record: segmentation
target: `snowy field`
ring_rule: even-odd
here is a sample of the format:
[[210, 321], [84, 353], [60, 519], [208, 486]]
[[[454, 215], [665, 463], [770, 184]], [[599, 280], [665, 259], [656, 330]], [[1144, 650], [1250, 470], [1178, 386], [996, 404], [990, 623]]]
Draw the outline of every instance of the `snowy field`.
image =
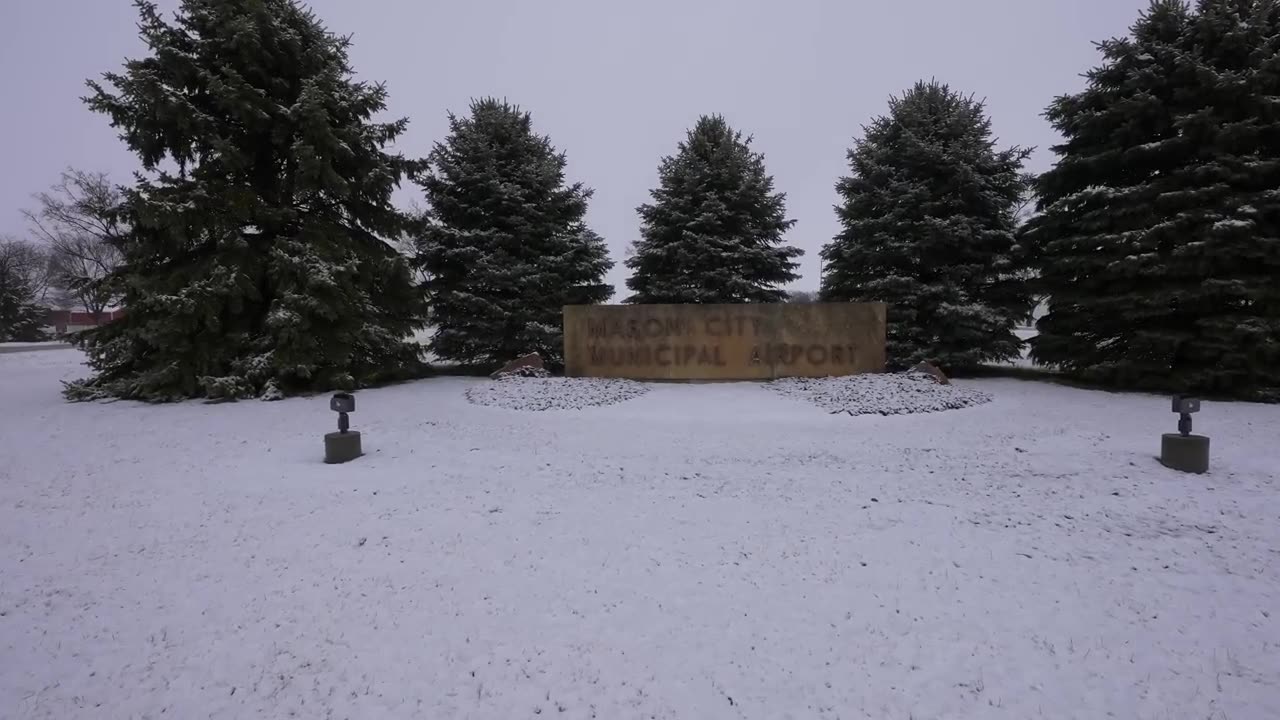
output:
[[473, 405], [465, 392], [490, 380], [438, 379], [360, 393], [352, 427], [364, 431], [367, 456], [346, 466], [323, 466], [321, 435], [336, 426], [325, 397], [217, 405], [63, 404], [57, 380], [82, 375], [76, 350], [0, 355], [0, 712], [2, 718], [690, 718], [1009, 718], [1253, 720], [1280, 716], [1280, 406], [1206, 403], [1196, 427], [1213, 437], [1214, 467], [1206, 477], [1177, 474], [1155, 463], [1160, 434], [1176, 424], [1164, 397], [1099, 393], [1015, 380], [961, 381], [960, 387], [991, 395], [989, 404], [922, 415], [838, 415], [755, 384], [663, 385], [606, 408], [526, 412]]

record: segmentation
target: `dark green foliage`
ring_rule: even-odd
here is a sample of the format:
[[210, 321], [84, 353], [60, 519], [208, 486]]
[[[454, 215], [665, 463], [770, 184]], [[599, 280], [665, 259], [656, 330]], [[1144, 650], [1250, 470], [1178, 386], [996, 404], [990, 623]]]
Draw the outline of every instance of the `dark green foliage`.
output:
[[637, 208], [642, 220], [641, 240], [634, 244], [633, 254], [625, 263], [633, 272], [626, 285], [635, 293], [626, 301], [634, 303], [715, 303], [780, 302], [788, 296], [779, 286], [798, 278], [796, 258], [803, 254], [800, 249], [782, 245], [782, 236], [795, 222], [785, 217], [785, 194], [773, 192], [773, 178], [766, 173], [763, 155], [750, 150], [750, 139], [733, 130], [721, 116], [703, 116], [680, 144], [676, 155], [663, 158], [659, 171], [659, 187], [650, 192], [654, 202]]
[[875, 119], [848, 153], [852, 174], [836, 183], [843, 202], [835, 208], [844, 229], [823, 249], [822, 298], [826, 301], [879, 301], [888, 303], [888, 352], [890, 365], [901, 367], [926, 359], [952, 371], [1017, 356], [1022, 345], [1012, 328], [1029, 315], [1033, 304], [1015, 241], [1017, 213], [1028, 182], [1020, 169], [1029, 151], [1017, 147], [997, 151], [983, 104], [933, 81], [919, 84], [899, 98], [891, 98], [889, 114]]
[[436, 329], [430, 347], [437, 357], [466, 365], [498, 365], [529, 352], [537, 352], [555, 367], [563, 356], [562, 309], [564, 305], [600, 303], [613, 293], [603, 279], [611, 266], [603, 240], [583, 222], [592, 191], [581, 183], [565, 184], [565, 155], [556, 151], [547, 137], [534, 134], [530, 115], [503, 101], [485, 99], [473, 102], [469, 118], [450, 117], [451, 134], [429, 156], [429, 170], [419, 179], [431, 209], [418, 239], [418, 265], [426, 277], [423, 286], [430, 308], [430, 324]]
[[385, 108], [385, 88], [353, 81], [347, 55], [349, 42], [328, 32], [309, 11], [291, 0], [184, 0], [172, 24], [163, 20], [152, 2], [138, 2], [141, 35], [150, 50], [146, 58], [127, 61], [123, 72], [105, 74], [106, 87], [90, 81], [89, 107], [108, 115], [147, 172], [125, 193], [122, 224], [130, 230], [121, 242], [124, 262], [103, 281], [121, 294], [126, 317], [86, 334], [81, 341], [97, 375], [67, 388], [70, 398], [116, 397], [163, 401], [192, 397], [231, 398], [348, 388], [412, 373], [419, 349], [406, 339], [418, 324], [422, 305], [406, 263], [386, 243], [405, 229], [405, 217], [391, 206], [391, 192], [414, 164], [382, 149], [404, 131], [405, 121], [377, 124], [370, 119]]
[[1041, 215], [1031, 223], [1029, 237], [1038, 252], [1043, 291], [1050, 296], [1049, 312], [1039, 323], [1040, 335], [1033, 340], [1033, 357], [1083, 379], [1126, 387], [1280, 399], [1280, 148], [1280, 7], [1270, 0], [1203, 0], [1194, 11], [1182, 1], [1160, 0], [1141, 16], [1128, 37], [1101, 42], [1103, 64], [1089, 73], [1085, 91], [1056, 99], [1045, 114], [1067, 140], [1055, 148], [1060, 160], [1039, 182]]
[[43, 329], [48, 311], [40, 302], [42, 280], [47, 276], [48, 257], [40, 248], [29, 242], [0, 238], [0, 342], [32, 342], [48, 339]]
[[47, 340], [48, 336], [44, 330], [45, 320], [49, 310], [39, 305], [23, 302], [8, 288], [0, 287], [0, 342], [35, 342]]

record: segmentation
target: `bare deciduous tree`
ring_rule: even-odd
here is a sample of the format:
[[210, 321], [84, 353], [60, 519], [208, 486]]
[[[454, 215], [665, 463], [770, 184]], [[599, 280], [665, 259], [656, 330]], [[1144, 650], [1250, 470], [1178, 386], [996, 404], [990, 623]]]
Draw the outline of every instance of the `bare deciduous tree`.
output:
[[36, 194], [39, 210], [24, 212], [36, 236], [48, 244], [55, 299], [74, 299], [98, 321], [102, 313], [118, 299], [117, 292], [103, 280], [122, 260], [121, 248], [127, 229], [121, 218], [121, 193], [109, 180], [106, 174], [69, 169], [49, 191]]

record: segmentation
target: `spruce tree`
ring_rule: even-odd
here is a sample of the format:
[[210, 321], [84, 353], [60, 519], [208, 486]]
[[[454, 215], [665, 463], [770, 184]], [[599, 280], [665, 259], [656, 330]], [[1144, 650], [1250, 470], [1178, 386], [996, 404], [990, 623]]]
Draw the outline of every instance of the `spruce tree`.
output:
[[32, 243], [0, 237], [0, 342], [33, 342], [47, 339], [44, 329], [48, 309], [41, 302], [41, 285], [48, 273], [48, 255]]
[[36, 342], [48, 339], [44, 327], [48, 309], [23, 299], [20, 289], [6, 286], [0, 281], [0, 342]]
[[565, 154], [557, 152], [547, 137], [535, 134], [530, 114], [502, 100], [484, 99], [472, 102], [469, 117], [449, 116], [450, 135], [431, 152], [428, 171], [418, 178], [430, 207], [418, 241], [418, 264], [426, 279], [423, 286], [430, 309], [430, 321], [435, 330], [429, 349], [438, 357], [468, 365], [497, 365], [528, 352], [537, 352], [554, 367], [561, 362], [563, 353], [562, 307], [566, 305], [600, 303], [613, 293], [603, 278], [612, 266], [603, 240], [584, 221], [592, 191], [581, 183], [565, 184]]
[[233, 398], [352, 388], [411, 370], [417, 362], [418, 347], [406, 340], [420, 320], [421, 301], [413, 286], [408, 265], [388, 244], [405, 226], [406, 218], [391, 205], [391, 192], [414, 164], [383, 149], [405, 129], [406, 120], [378, 124], [370, 119], [386, 107], [385, 88], [353, 80], [346, 39], [328, 32], [311, 12], [292, 0], [183, 0], [172, 22], [165, 22], [153, 2], [137, 1], [148, 56], [127, 61], [122, 73], [105, 73], [105, 83], [90, 82], [89, 107], [108, 115], [146, 171], [124, 197], [123, 263], [104, 280], [123, 294], [124, 318], [88, 333], [82, 341], [97, 375], [68, 387], [70, 398], [118, 397], [160, 402], [190, 397]]
[[824, 266], [821, 294], [825, 301], [880, 301], [888, 304], [887, 351], [891, 366], [902, 367], [925, 359], [952, 370], [1018, 356], [1022, 344], [1013, 327], [1028, 316], [1033, 305], [1016, 242], [1017, 214], [1028, 181], [1020, 169], [1029, 151], [1019, 148], [997, 149], [983, 103], [936, 82], [918, 83], [901, 97], [891, 99], [888, 115], [876, 118], [848, 152], [851, 173], [835, 185], [843, 202], [835, 208], [843, 229], [822, 251]]
[[702, 116], [673, 156], [663, 157], [659, 170], [659, 187], [650, 192], [654, 202], [637, 208], [642, 220], [641, 236], [625, 264], [634, 272], [626, 283], [633, 292], [627, 303], [718, 303], [781, 302], [788, 296], [780, 286], [797, 278], [796, 270], [802, 250], [782, 244], [783, 235], [796, 222], [786, 218], [785, 194], [774, 192], [773, 178], [766, 172], [763, 155], [750, 149], [751, 139], [732, 129], [721, 115]]
[[1032, 358], [1085, 379], [1131, 388], [1228, 394], [1280, 400], [1280, 224], [1280, 121], [1271, 99], [1280, 95], [1280, 7], [1271, 0], [1202, 0], [1194, 10], [1178, 0], [1159, 0], [1132, 26], [1130, 36], [1100, 43], [1104, 63], [1090, 72], [1085, 91], [1056, 99], [1045, 114], [1066, 140], [1054, 149], [1060, 160], [1039, 182], [1041, 214], [1031, 223], [1029, 237], [1037, 252], [1043, 291], [1050, 297], [1049, 308], [1032, 343]]

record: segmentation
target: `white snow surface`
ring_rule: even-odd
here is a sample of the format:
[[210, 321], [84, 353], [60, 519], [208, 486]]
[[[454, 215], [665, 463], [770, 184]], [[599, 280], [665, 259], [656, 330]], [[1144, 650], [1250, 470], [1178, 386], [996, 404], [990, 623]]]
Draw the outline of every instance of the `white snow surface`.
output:
[[527, 411], [561, 410], [570, 409], [574, 410], [616, 404], [643, 395], [648, 389], [647, 385], [634, 381], [622, 379], [549, 377], [539, 378], [511, 375], [469, 387], [465, 393], [468, 400], [477, 405]]
[[576, 411], [525, 413], [471, 405], [464, 393], [491, 380], [440, 378], [361, 392], [352, 427], [364, 432], [365, 456], [347, 465], [323, 465], [321, 436], [336, 425], [326, 396], [216, 405], [66, 404], [57, 380], [83, 375], [77, 350], [0, 355], [0, 398], [8, 419], [0, 436], [0, 718], [45, 718], [787, 718], [1250, 718], [1280, 718], [1280, 444], [1280, 406], [1205, 402], [1195, 427], [1213, 438], [1213, 470], [1203, 477], [1166, 470], [1153, 457], [1174, 420], [1165, 397], [1094, 392], [1018, 380], [960, 381], [959, 387], [989, 393], [993, 402], [961, 410], [917, 415], [838, 417], [755, 384], [660, 385], [625, 403]]
[[984, 391], [952, 384], [942, 385], [930, 376], [919, 372], [868, 374], [823, 378], [786, 378], [769, 383], [770, 388], [784, 395], [809, 401], [831, 413], [892, 415], [923, 413], [965, 408], [990, 402], [992, 397]]

